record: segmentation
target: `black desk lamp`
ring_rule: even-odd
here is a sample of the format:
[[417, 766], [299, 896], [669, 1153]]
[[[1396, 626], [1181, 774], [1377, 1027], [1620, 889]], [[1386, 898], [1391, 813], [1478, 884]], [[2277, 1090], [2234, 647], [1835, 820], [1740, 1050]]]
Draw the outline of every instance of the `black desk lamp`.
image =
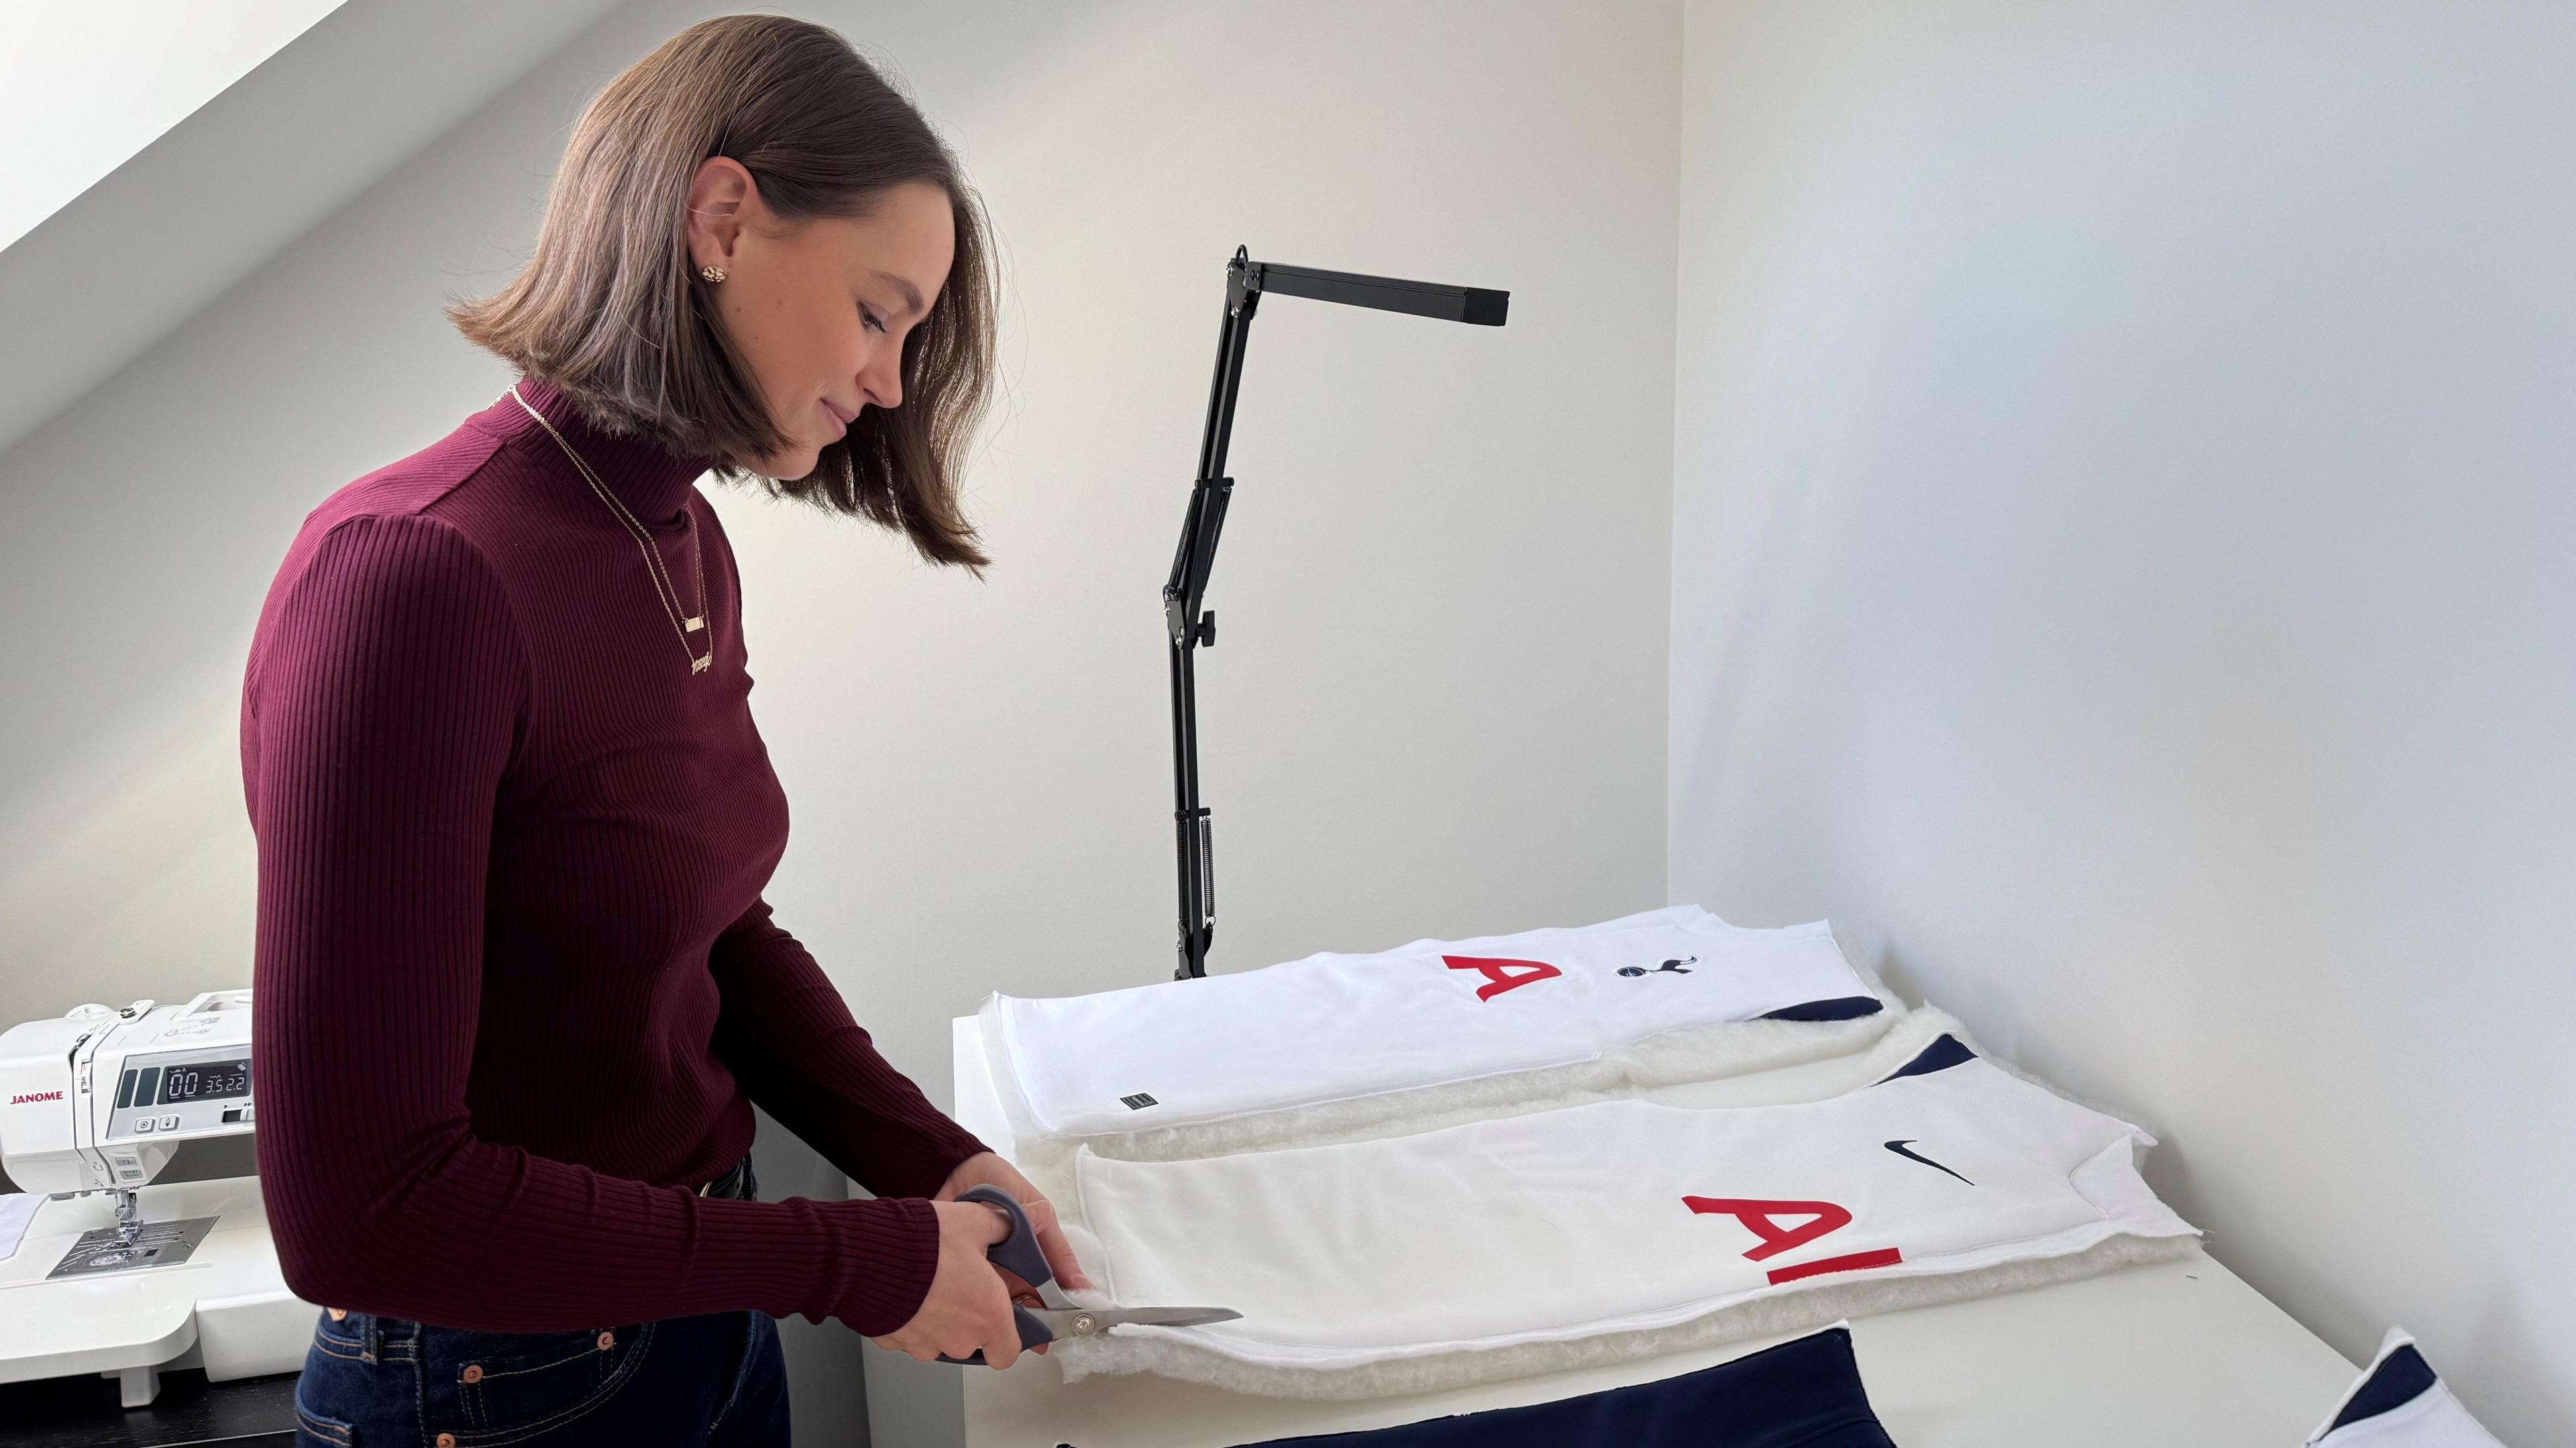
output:
[[1201, 455], [1174, 563], [1163, 593], [1169, 643], [1174, 749], [1179, 898], [1177, 979], [1201, 977], [1214, 926], [1211, 812], [1199, 802], [1194, 676], [1194, 650], [1215, 644], [1215, 615], [1200, 608], [1234, 479], [1223, 475], [1249, 327], [1262, 294], [1273, 293], [1488, 326], [1504, 325], [1509, 293], [1256, 262], [1240, 246], [1227, 267], [1226, 299]]

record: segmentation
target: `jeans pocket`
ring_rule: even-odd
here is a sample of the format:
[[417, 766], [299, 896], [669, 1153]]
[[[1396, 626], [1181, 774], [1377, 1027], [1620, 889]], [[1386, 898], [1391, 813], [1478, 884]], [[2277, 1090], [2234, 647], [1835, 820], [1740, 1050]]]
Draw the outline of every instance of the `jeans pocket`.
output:
[[736, 1314], [742, 1321], [741, 1347], [724, 1400], [709, 1425], [710, 1436], [722, 1427], [744, 1398], [747, 1390], [756, 1397], [774, 1389], [774, 1380], [783, 1373], [775, 1321], [763, 1312], [752, 1310]]
[[607, 1403], [635, 1376], [650, 1345], [655, 1323], [567, 1333], [507, 1334], [438, 1329], [425, 1330], [423, 1361], [432, 1416], [452, 1390], [459, 1447], [495, 1448], [574, 1421]]
[[311, 1412], [300, 1401], [295, 1404], [296, 1428], [294, 1434], [295, 1448], [355, 1448], [355, 1433], [350, 1423]]
[[386, 1391], [380, 1365], [370, 1356], [363, 1332], [350, 1332], [347, 1326], [317, 1312], [317, 1325], [292, 1397], [298, 1424], [293, 1438], [298, 1448], [312, 1448], [319, 1443], [348, 1448], [354, 1438], [354, 1425]]
[[310, 1350], [341, 1361], [358, 1362], [367, 1360], [368, 1346], [362, 1331], [353, 1323], [346, 1320], [335, 1321], [326, 1313], [318, 1313]]

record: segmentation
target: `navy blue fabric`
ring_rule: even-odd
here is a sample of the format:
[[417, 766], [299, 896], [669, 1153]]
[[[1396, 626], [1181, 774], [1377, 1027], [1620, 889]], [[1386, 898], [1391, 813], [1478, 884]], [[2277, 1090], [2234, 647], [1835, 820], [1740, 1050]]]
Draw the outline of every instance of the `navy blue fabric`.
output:
[[2412, 1344], [2401, 1347], [2383, 1360], [2354, 1392], [2330, 1425], [2330, 1431], [2392, 1411], [2415, 1399], [2435, 1385], [2438, 1377]]
[[1852, 996], [1806, 1002], [1786, 1007], [1767, 1013], [1762, 1019], [1797, 1021], [1832, 1021], [1860, 1018], [1879, 1013], [1884, 1007], [1878, 999], [1868, 996]]
[[1868, 1405], [1847, 1329], [1834, 1328], [1719, 1365], [1677, 1377], [1534, 1405], [1444, 1417], [1392, 1428], [1275, 1440], [1246, 1448], [1895, 1448]]
[[339, 1320], [321, 1314], [296, 1391], [297, 1448], [438, 1448], [447, 1434], [456, 1448], [634, 1448], [638, 1445], [690, 1445], [694, 1448], [786, 1448], [790, 1441], [787, 1384], [775, 1321], [758, 1311], [747, 1310], [572, 1332], [505, 1334], [430, 1326], [354, 1312]]
[[1927, 1074], [1950, 1068], [1976, 1059], [1975, 1053], [1951, 1035], [1944, 1034], [1928, 1046], [1911, 1061], [1876, 1084], [1902, 1077]]

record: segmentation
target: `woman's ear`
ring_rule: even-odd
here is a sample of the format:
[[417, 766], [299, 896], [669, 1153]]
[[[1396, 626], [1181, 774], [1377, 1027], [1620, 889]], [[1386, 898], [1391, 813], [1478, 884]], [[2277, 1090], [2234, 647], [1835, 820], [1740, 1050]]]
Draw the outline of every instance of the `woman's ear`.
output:
[[730, 268], [734, 263], [736, 246], [750, 214], [760, 208], [756, 183], [745, 167], [731, 157], [715, 156], [704, 160], [694, 174], [688, 200], [687, 244], [693, 269], [708, 267]]

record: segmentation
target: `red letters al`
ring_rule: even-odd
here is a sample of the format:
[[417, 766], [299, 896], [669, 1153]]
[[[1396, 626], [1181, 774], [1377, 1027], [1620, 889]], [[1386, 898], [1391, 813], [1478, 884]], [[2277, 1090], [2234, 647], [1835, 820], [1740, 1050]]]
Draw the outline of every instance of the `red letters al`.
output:
[[[1734, 1215], [1747, 1229], [1763, 1239], [1763, 1244], [1743, 1254], [1750, 1260], [1759, 1261], [1808, 1243], [1851, 1223], [1852, 1213], [1837, 1204], [1821, 1201], [1739, 1199], [1684, 1196], [1684, 1202], [1696, 1213]], [[1794, 1228], [1782, 1228], [1773, 1218], [1778, 1215], [1807, 1216], [1812, 1219]]]
[[[1850, 1224], [1853, 1214], [1838, 1204], [1819, 1201], [1713, 1198], [1685, 1195], [1684, 1200], [1694, 1213], [1731, 1215], [1762, 1240], [1762, 1244], [1742, 1254], [1749, 1260], [1760, 1261], [1810, 1242]], [[1884, 1248], [1822, 1259], [1769, 1270], [1767, 1279], [1775, 1285], [1811, 1276], [1892, 1265], [1903, 1261], [1899, 1248]], [[1811, 1219], [1793, 1228], [1784, 1228], [1774, 1219], [1779, 1216], [1805, 1216]]]

